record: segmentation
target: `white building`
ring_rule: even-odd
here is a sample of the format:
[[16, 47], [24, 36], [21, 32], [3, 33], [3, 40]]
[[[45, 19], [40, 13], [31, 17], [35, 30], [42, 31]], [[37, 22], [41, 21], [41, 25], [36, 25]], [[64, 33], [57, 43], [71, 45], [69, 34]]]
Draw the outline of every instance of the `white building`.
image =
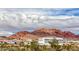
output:
[[41, 37], [38, 39], [38, 43], [41, 45], [50, 45], [49, 42], [50, 41], [52, 41], [54, 39], [58, 40], [59, 44], [61, 45], [67, 42], [67, 40], [59, 37]]
[[[71, 42], [75, 43], [79, 43], [79, 40], [75, 40], [64, 38], [52, 36], [48, 36], [46, 37], [41, 37], [37, 38], [38, 44], [41, 45], [50, 45], [49, 42], [50, 41], [52, 41], [54, 39], [58, 40], [59, 44], [59, 45], [68, 44]], [[24, 42], [25, 45], [26, 43], [26, 45], [31, 43], [33, 40], [34, 39], [29, 38], [28, 39], [22, 40], [20, 40], [14, 39], [8, 42], [9, 43], [15, 43], [16, 42], [17, 43]], [[1, 40], [1, 42], [2, 42], [2, 41]]]

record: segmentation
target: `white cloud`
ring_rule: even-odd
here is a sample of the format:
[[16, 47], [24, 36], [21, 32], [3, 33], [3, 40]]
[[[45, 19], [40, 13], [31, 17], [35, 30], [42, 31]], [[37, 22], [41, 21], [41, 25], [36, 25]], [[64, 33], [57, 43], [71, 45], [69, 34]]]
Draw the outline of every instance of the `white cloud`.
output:
[[[63, 27], [74, 26], [78, 25], [79, 21], [78, 20], [79, 18], [76, 16], [72, 17], [66, 16], [52, 16], [54, 17], [50, 16], [46, 16], [34, 15], [27, 15], [22, 13], [21, 15], [21, 13], [19, 14], [13, 13], [15, 14], [11, 13], [13, 14], [8, 13], [10, 14], [3, 14], [3, 16], [0, 17], [0, 24], [3, 24], [0, 26], [4, 25], [3, 26], [7, 25], [8, 26], [17, 27], [15, 28], [20, 28], [27, 27], [25, 28], [30, 27], [34, 26], [32, 27], [37, 26], [39, 26], [37, 27], [41, 26], [45, 27], [43, 26], [54, 27], [59, 27], [59, 28]], [[34, 25], [33, 26], [33, 24], [34, 24]], [[1, 15], [2, 15], [2, 14], [1, 14]]]
[[[25, 30], [29, 30], [36, 29], [41, 27], [54, 28], [58, 28], [63, 30], [67, 30], [70, 31], [75, 32], [79, 31], [78, 27], [79, 29], [79, 17], [78, 16], [63, 16], [61, 14], [72, 14], [73, 15], [73, 13], [76, 13], [71, 11], [70, 13], [70, 11], [67, 13], [66, 13], [65, 9], [42, 9], [42, 12], [40, 9], [39, 13], [37, 8], [37, 10], [33, 9], [26, 9], [28, 10], [25, 9], [20, 11], [19, 12], [17, 8], [15, 12], [15, 9], [11, 10], [5, 10], [7, 9], [3, 10], [5, 9], [0, 9], [0, 31], [10, 31], [11, 32], [12, 31], [13, 32]], [[58, 15], [57, 14], [62, 16], [48, 16], [50, 15], [48, 14], [52, 15], [50, 14], [54, 15]], [[53, 10], [54, 12], [51, 11]], [[58, 10], [60, 11], [57, 11]], [[2, 11], [4, 12], [1, 12]]]
[[13, 34], [14, 34], [14, 33], [6, 31], [0, 31], [0, 36], [9, 36]]

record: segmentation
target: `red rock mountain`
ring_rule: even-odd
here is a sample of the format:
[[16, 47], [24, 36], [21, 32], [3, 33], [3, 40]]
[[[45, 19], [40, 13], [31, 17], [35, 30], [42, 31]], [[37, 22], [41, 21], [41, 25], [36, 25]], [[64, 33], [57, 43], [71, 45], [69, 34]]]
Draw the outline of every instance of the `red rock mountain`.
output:
[[43, 29], [39, 29], [31, 33], [35, 34], [33, 35], [44, 36], [54, 36], [67, 38], [79, 38], [79, 36], [74, 34], [75, 33], [64, 31], [64, 32], [60, 30], [56, 29], [49, 29], [41, 28]]
[[75, 35], [74, 33], [65, 31], [64, 32], [60, 30], [56, 29], [48, 29], [44, 28], [36, 30], [32, 32], [23, 31], [15, 33], [17, 34], [15, 34], [8, 37], [10, 38], [23, 39], [21, 40], [29, 38], [36, 39], [39, 37], [52, 36], [54, 36], [66, 38], [79, 39], [79, 35]]
[[30, 39], [37, 39], [38, 37], [37, 36], [30, 33], [31, 32], [24, 31], [20, 31], [22, 32], [17, 32], [17, 33], [10, 36], [8, 37], [10, 38], [14, 38], [20, 40], [26, 40], [27, 38]]

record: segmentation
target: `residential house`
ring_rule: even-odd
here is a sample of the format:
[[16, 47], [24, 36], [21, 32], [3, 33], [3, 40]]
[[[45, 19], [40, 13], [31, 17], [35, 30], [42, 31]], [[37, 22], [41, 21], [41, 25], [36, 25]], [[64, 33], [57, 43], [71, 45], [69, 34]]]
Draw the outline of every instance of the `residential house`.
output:
[[50, 45], [49, 42], [50, 41], [54, 40], [54, 39], [58, 40], [59, 44], [61, 45], [65, 43], [66, 41], [67, 43], [67, 40], [59, 37], [41, 37], [38, 39], [38, 43], [41, 45]]

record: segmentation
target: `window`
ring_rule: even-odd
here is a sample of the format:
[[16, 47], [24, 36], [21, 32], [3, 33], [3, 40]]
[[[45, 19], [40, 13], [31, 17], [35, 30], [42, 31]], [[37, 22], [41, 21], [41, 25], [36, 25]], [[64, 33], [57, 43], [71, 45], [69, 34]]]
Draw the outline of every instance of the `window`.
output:
[[49, 39], [45, 39], [45, 43], [49, 43]]
[[59, 40], [59, 43], [63, 43], [64, 41], [63, 40]]

